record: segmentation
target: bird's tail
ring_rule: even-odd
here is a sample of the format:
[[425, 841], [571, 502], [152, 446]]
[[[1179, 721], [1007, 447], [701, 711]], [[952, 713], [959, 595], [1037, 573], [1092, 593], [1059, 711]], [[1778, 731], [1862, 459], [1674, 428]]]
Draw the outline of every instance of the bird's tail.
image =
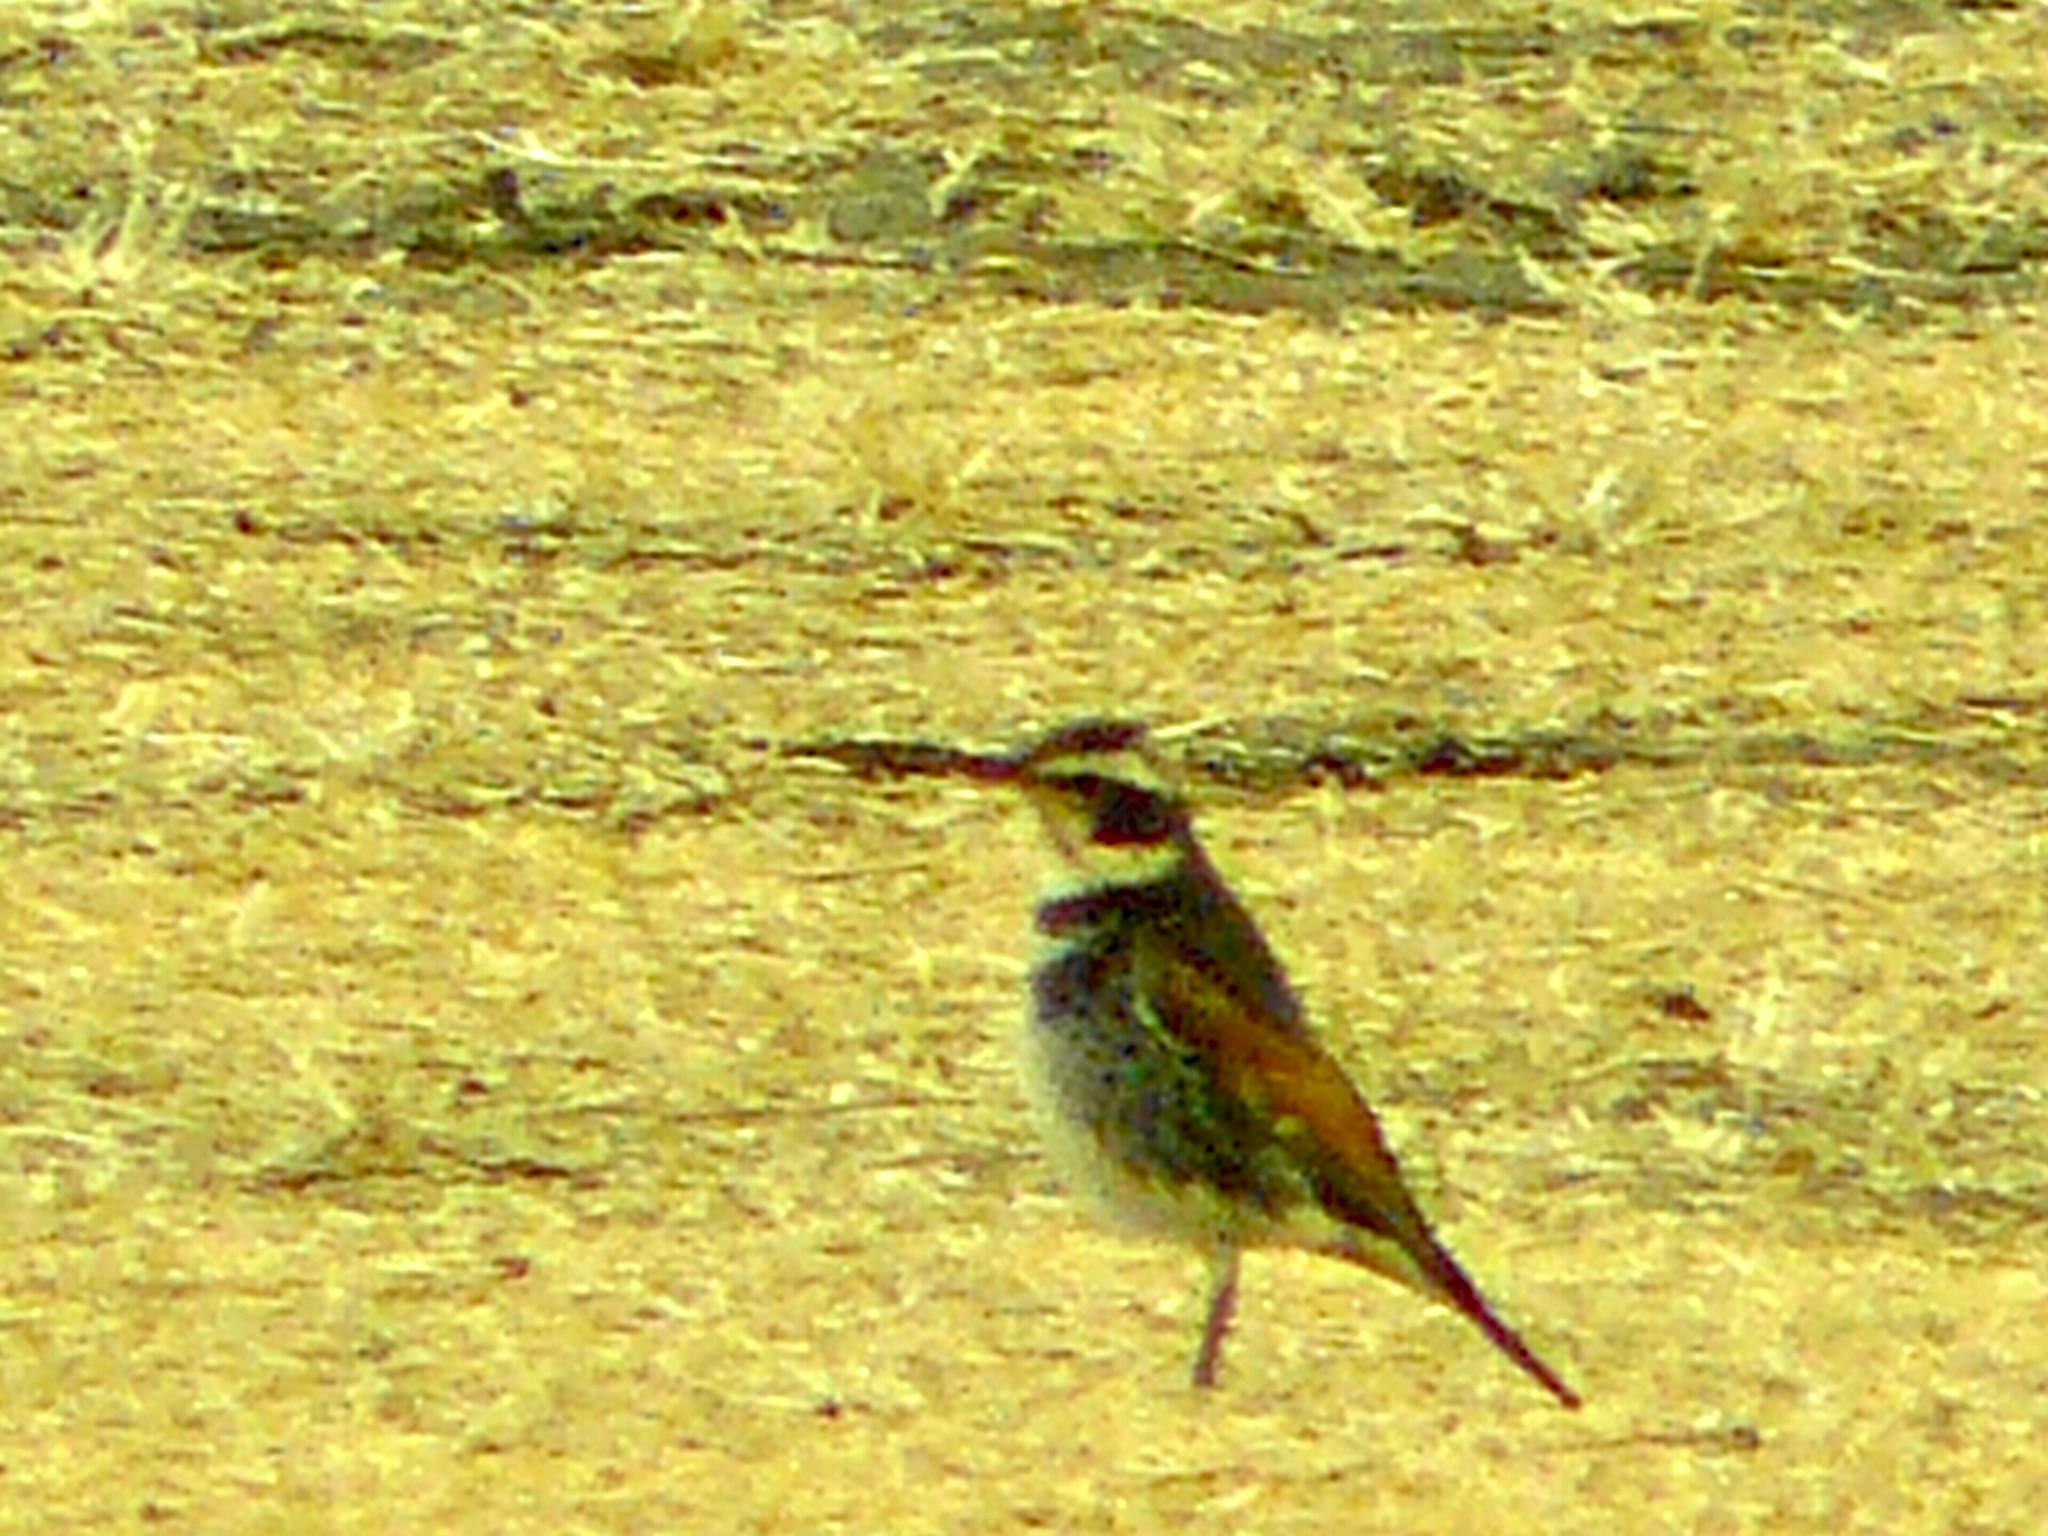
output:
[[1545, 1388], [1565, 1408], [1578, 1409], [1583, 1400], [1530, 1346], [1501, 1318], [1453, 1256], [1426, 1228], [1404, 1235], [1396, 1242], [1375, 1234], [1363, 1240], [1342, 1242], [1328, 1249], [1333, 1255], [1409, 1285], [1464, 1314], [1512, 1361]]

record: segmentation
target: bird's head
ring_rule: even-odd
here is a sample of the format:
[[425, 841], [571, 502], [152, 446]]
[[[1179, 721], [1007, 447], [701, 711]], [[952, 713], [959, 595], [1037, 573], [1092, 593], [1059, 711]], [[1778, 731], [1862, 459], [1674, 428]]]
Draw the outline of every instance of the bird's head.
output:
[[1147, 747], [1145, 726], [1133, 722], [1090, 720], [1063, 727], [1017, 755], [983, 760], [982, 776], [1016, 785], [1037, 810], [1059, 852], [1076, 875], [1089, 885], [1147, 884], [1172, 873], [1187, 860], [1193, 837], [1188, 809]]

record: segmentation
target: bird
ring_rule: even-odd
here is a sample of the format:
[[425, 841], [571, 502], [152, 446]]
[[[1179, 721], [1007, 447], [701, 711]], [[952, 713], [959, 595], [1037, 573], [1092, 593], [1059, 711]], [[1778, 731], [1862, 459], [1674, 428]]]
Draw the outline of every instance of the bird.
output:
[[1435, 1233], [1411, 1193], [1372, 1108], [1315, 1034], [1281, 963], [1196, 836], [1191, 809], [1155, 756], [1142, 721], [1088, 719], [1062, 726], [1019, 752], [964, 756], [973, 777], [1016, 787], [1036, 810], [1059, 856], [1059, 872], [1035, 910], [1039, 950], [1031, 971], [1023, 1073], [1055, 1162], [1127, 1223], [1198, 1249], [1210, 1266], [1207, 1311], [1191, 1374], [1195, 1388], [1214, 1388], [1237, 1302], [1242, 1254], [1253, 1247], [1304, 1249], [1373, 1271], [1463, 1314], [1509, 1359], [1567, 1409], [1583, 1400], [1498, 1314]]

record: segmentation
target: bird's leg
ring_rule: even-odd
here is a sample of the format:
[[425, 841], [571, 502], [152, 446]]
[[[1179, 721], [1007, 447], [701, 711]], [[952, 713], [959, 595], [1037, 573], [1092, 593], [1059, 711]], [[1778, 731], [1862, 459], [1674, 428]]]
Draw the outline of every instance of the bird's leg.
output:
[[1193, 1367], [1192, 1384], [1198, 1388], [1212, 1388], [1216, 1382], [1223, 1342], [1231, 1324], [1237, 1298], [1239, 1267], [1239, 1250], [1233, 1245], [1217, 1249], [1212, 1259], [1212, 1288], [1207, 1318], [1199, 1350]]

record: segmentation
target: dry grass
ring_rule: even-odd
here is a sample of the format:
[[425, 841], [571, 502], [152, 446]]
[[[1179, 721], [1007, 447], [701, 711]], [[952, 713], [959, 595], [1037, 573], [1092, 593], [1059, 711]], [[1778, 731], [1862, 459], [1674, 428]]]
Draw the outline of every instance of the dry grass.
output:
[[[1499, 4], [837, 7], [713, 1], [668, 7], [110, 3], [13, 5], [0, 20], [0, 348], [13, 428], [0, 443], [0, 1231], [0, 1528], [284, 1529], [2024, 1531], [2046, 1503], [2042, 996], [2048, 993], [2048, 351], [2038, 310], [2048, 230], [2048, 30], [2040, 7]], [[1250, 892], [1462, 1254], [1590, 1403], [1560, 1416], [1453, 1320], [1331, 1265], [1258, 1259], [1225, 1390], [1199, 1402], [1182, 1385], [1195, 1288], [1185, 1264], [1086, 1225], [1040, 1166], [1007, 1074], [1038, 852], [1021, 818], [944, 778], [863, 775], [790, 750], [853, 741], [994, 744], [1101, 709], [1171, 722], [1219, 855]]]

